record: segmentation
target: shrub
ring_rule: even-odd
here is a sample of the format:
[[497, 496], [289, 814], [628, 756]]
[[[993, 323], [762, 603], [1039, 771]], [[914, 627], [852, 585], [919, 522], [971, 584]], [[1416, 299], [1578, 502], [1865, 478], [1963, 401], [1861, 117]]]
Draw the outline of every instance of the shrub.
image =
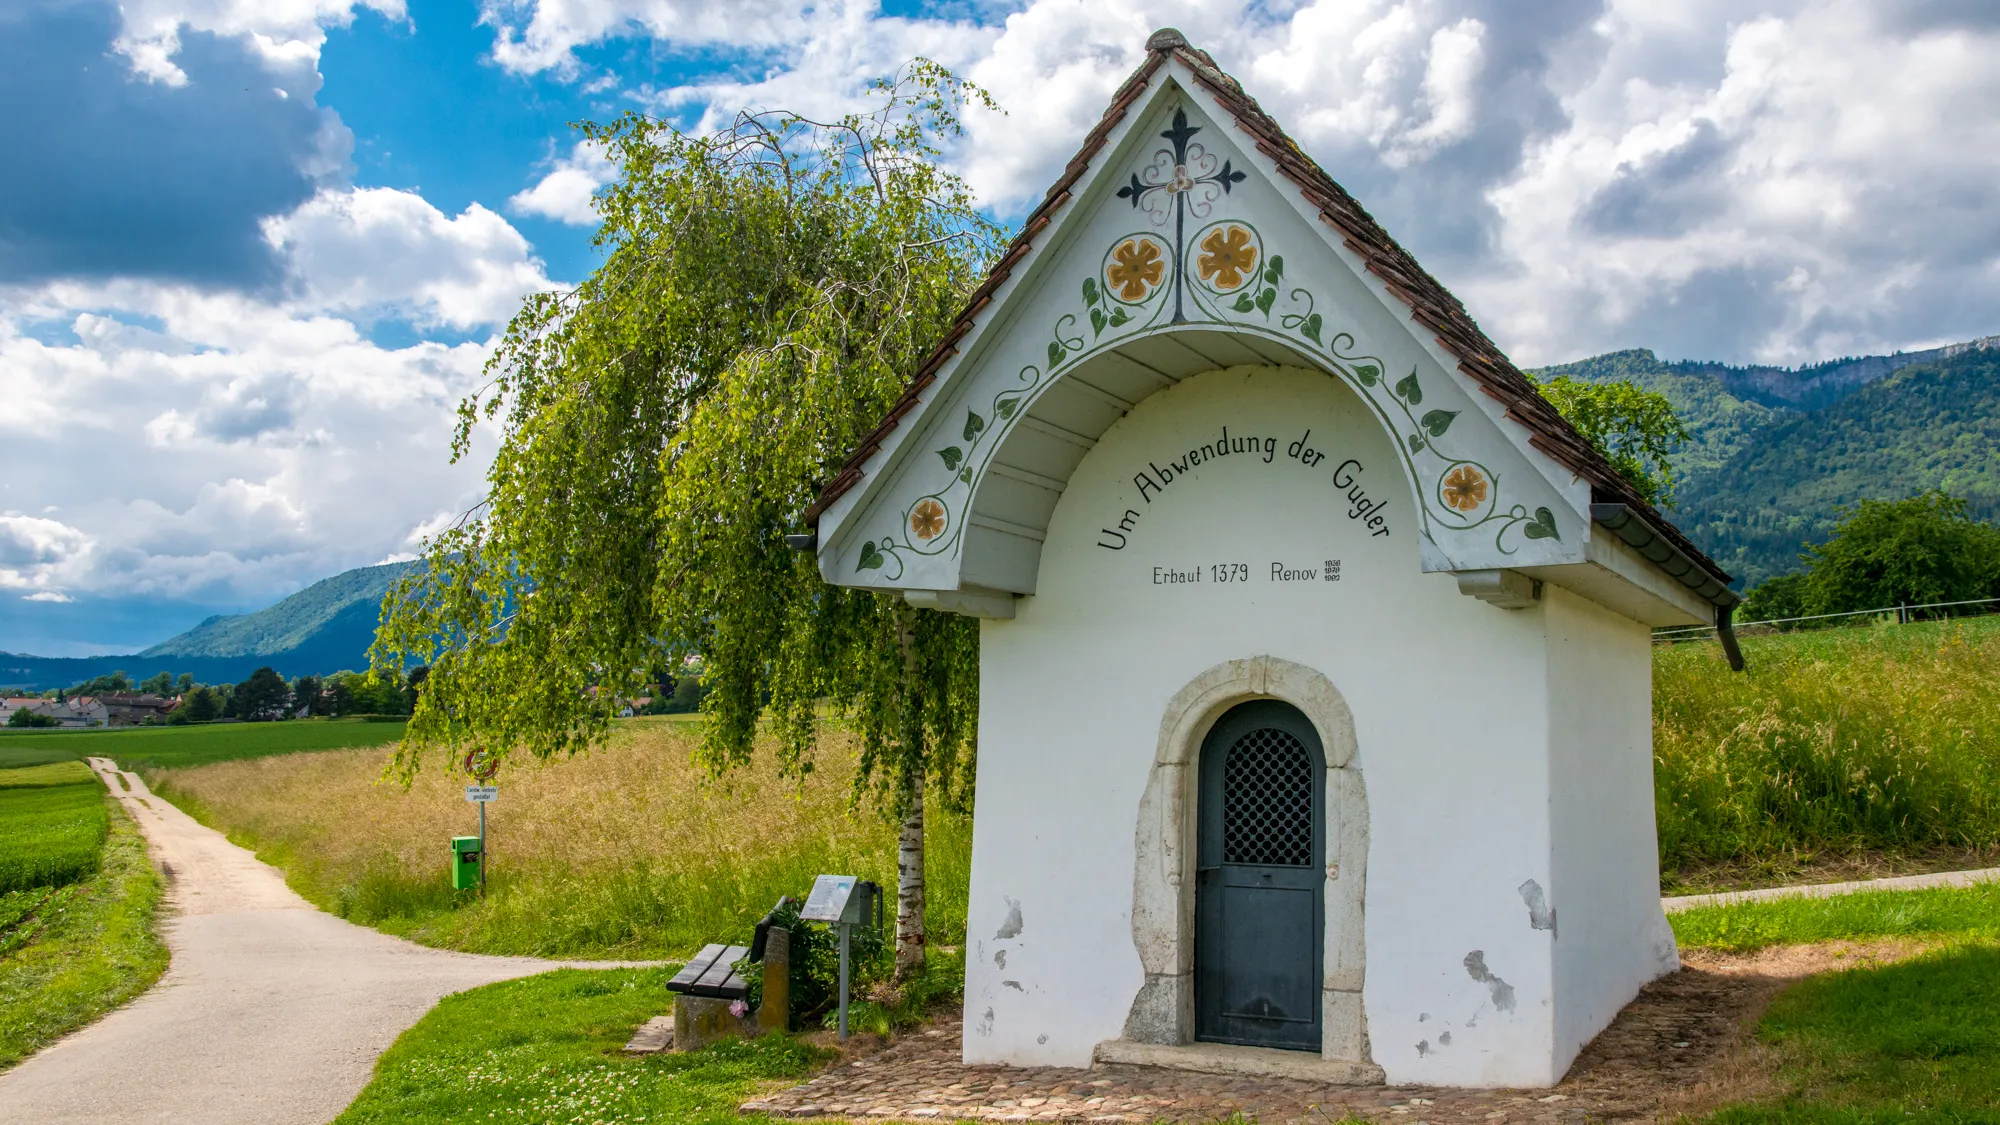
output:
[[[795, 1029], [808, 1027], [838, 1005], [838, 932], [830, 925], [805, 921], [800, 917], [801, 901], [788, 895], [769, 915], [774, 926], [788, 931], [790, 1026]], [[850, 936], [850, 997], [860, 997], [866, 986], [884, 978], [893, 968], [890, 945], [882, 929], [869, 925], [855, 927]], [[762, 964], [739, 965], [739, 973], [750, 985], [749, 1006], [754, 1010], [762, 1000]]]

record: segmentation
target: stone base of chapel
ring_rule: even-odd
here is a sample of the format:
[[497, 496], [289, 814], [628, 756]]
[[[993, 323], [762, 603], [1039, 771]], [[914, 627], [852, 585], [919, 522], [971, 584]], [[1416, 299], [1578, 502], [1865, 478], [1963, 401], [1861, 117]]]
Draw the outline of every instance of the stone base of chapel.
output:
[[1371, 1063], [1326, 1058], [1306, 1052], [1268, 1048], [1209, 1043], [1165, 1045], [1109, 1039], [1096, 1045], [1092, 1061], [1101, 1064], [1130, 1064], [1213, 1074], [1296, 1079], [1332, 1085], [1381, 1085], [1386, 1080], [1382, 1068]]

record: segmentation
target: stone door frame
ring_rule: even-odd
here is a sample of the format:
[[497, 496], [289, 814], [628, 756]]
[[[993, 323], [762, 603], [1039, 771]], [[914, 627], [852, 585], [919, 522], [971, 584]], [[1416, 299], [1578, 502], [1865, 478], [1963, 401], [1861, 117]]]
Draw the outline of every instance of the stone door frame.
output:
[[1139, 806], [1132, 924], [1145, 978], [1126, 1021], [1122, 1038], [1131, 1042], [1172, 1046], [1194, 1042], [1194, 943], [1198, 766], [1201, 747], [1212, 725], [1236, 703], [1273, 698], [1298, 708], [1319, 732], [1326, 762], [1327, 863], [1322, 994], [1322, 1059], [1356, 1062], [1370, 1061], [1362, 1001], [1365, 955], [1363, 927], [1368, 832], [1366, 792], [1357, 762], [1353, 717], [1344, 697], [1327, 677], [1311, 668], [1273, 656], [1261, 655], [1219, 664], [1198, 675], [1174, 695], [1162, 718], [1155, 760]]

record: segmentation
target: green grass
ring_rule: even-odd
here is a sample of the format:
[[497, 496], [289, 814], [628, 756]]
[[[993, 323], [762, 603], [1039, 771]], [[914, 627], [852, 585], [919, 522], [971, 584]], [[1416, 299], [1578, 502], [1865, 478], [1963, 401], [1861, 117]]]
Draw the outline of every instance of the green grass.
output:
[[36, 1049], [114, 1009], [150, 987], [167, 966], [167, 952], [154, 933], [153, 922], [162, 888], [160, 877], [148, 861], [138, 831], [108, 797], [98, 797], [107, 807], [111, 824], [100, 871], [95, 877], [58, 888], [43, 887], [0, 895], [0, 1069], [11, 1067]]
[[0, 734], [0, 768], [92, 756], [112, 758], [128, 770], [182, 767], [296, 752], [378, 746], [400, 740], [404, 723], [317, 719], [300, 721], [152, 727], [103, 731], [97, 730]]
[[[622, 959], [685, 957], [713, 940], [741, 941], [782, 894], [803, 898], [820, 872], [848, 873], [894, 886], [897, 828], [870, 804], [850, 808], [852, 759], [846, 735], [831, 736], [815, 771], [802, 782], [780, 777], [767, 756], [722, 782], [712, 782], [690, 758], [700, 731], [692, 722], [648, 719], [620, 723], [610, 747], [544, 767], [511, 764], [498, 779], [502, 797], [490, 810], [489, 887], [485, 898], [450, 890], [447, 874], [448, 839], [476, 831], [477, 811], [463, 800], [464, 779], [428, 762], [408, 789], [382, 779], [382, 752], [306, 754], [164, 771], [147, 779], [157, 793], [285, 872], [288, 883], [310, 902], [342, 917], [432, 946], [484, 953]], [[956, 945], [964, 939], [971, 843], [971, 818], [933, 807], [928, 827], [926, 916], [933, 944]]]
[[97, 873], [108, 824], [102, 788], [86, 765], [70, 761], [0, 772], [0, 895], [43, 887], [59, 887], [89, 878]]
[[1712, 642], [1661, 647], [1655, 655], [1656, 801], [1663, 875], [1669, 887], [1700, 883], [1701, 870], [1719, 865], [1778, 864], [1816, 857], [1865, 854], [1983, 853], [2000, 841], [2000, 617], [1940, 623], [1864, 626], [1743, 639], [1748, 672], [1730, 673]]
[[97, 775], [84, 761], [66, 760], [12, 769], [0, 774], [0, 790], [42, 788], [82, 784], [97, 785]]
[[18, 745], [18, 739], [35, 736], [14, 733], [0, 727], [0, 770], [9, 770], [79, 760], [79, 756], [59, 747]]
[[1971, 887], [1861, 892], [1820, 898], [1790, 897], [1765, 901], [1698, 907], [1668, 915], [1677, 939], [1683, 947], [1702, 947], [1730, 951], [1750, 951], [1776, 945], [1882, 938], [2000, 939], [2000, 882]]
[[1779, 1078], [1790, 1088], [1785, 1096], [1771, 1102], [1729, 1107], [1708, 1119], [1716, 1125], [1777, 1125], [1781, 1123], [1963, 1123], [2000, 1121], [2000, 1021], [2000, 946], [1977, 942], [1952, 945], [1893, 965], [1850, 970], [1808, 979], [1782, 993], [1760, 1021], [1759, 1036], [1777, 1054]]
[[373, 1080], [337, 1122], [342, 1125], [509, 1121], [553, 1125], [607, 1125], [630, 1122], [735, 1123], [737, 1106], [772, 1080], [799, 1080], [824, 1053], [788, 1037], [774, 1034], [752, 1042], [725, 1042], [698, 1052], [626, 1058], [618, 1051], [640, 1024], [672, 1007], [665, 985], [673, 969], [596, 971], [566, 970], [474, 989], [448, 998], [396, 1041], [377, 1063]]

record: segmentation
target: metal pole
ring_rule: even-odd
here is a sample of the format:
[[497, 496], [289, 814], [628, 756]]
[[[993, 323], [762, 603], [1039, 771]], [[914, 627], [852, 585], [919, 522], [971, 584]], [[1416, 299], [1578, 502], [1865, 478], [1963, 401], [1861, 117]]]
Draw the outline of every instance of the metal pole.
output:
[[487, 848], [486, 839], [486, 802], [481, 801], [478, 806], [479, 810], [480, 859], [479, 882], [480, 897], [483, 898], [486, 881], [486, 852]]
[[848, 1038], [849, 966], [849, 926], [843, 922], [839, 927], [838, 945], [839, 949], [838, 1035], [841, 1040]]

